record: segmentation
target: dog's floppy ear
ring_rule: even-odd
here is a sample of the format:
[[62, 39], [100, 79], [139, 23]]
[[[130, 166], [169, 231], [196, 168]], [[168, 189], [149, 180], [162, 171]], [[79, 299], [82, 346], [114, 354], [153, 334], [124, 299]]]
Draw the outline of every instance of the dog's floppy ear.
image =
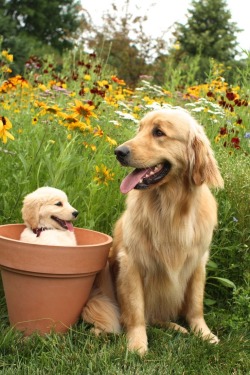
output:
[[200, 133], [201, 134], [196, 134], [193, 139], [191, 145], [192, 150], [194, 155], [193, 159], [193, 163], [191, 163], [191, 176], [193, 181], [195, 185], [200, 185], [205, 182], [208, 186], [213, 187], [223, 188], [224, 183], [210, 145], [209, 141], [204, 134]]
[[41, 204], [38, 199], [32, 197], [32, 195], [29, 195], [24, 198], [22, 210], [22, 217], [24, 222], [26, 226], [32, 228], [30, 229], [34, 229], [38, 227], [39, 223], [39, 211]]

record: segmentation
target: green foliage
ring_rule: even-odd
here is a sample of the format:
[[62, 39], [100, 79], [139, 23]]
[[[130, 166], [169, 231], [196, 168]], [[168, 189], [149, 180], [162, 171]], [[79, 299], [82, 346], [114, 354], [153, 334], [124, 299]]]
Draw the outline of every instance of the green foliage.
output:
[[[123, 12], [121, 18], [119, 15], [120, 10], [114, 2], [112, 5], [112, 10], [103, 14], [103, 25], [99, 30], [94, 27], [92, 29], [92, 37], [87, 37], [89, 49], [90, 47], [115, 70], [120, 78], [124, 79], [129, 86], [134, 88], [138, 83], [141, 76], [153, 76], [159, 72], [159, 63], [162, 54], [162, 50], [166, 50], [166, 42], [161, 39], [153, 39], [145, 34], [143, 24], [147, 19], [146, 15], [140, 16], [140, 7], [135, 14], [128, 11], [129, 0], [124, 0], [124, 4], [122, 8]], [[152, 63], [158, 55], [156, 64]], [[164, 72], [163, 67], [160, 72]]]
[[212, 58], [220, 62], [228, 63], [233, 61], [237, 53], [237, 33], [241, 30], [237, 27], [235, 22], [230, 21], [231, 17], [231, 13], [227, 8], [226, 0], [212, 0], [200, 1], [194, 0], [190, 3], [192, 8], [188, 9], [189, 16], [186, 24], [177, 23], [177, 27], [174, 33], [175, 41], [179, 43], [179, 50], [172, 50], [172, 54], [179, 63], [185, 56], [200, 56], [199, 74], [197, 74], [198, 81], [204, 80], [209, 69], [209, 58]]
[[9, 49], [11, 53], [15, 55], [15, 61], [13, 65], [13, 69], [14, 73], [23, 73], [24, 62], [32, 55], [36, 54], [37, 51], [49, 52], [56, 51], [61, 53], [66, 49], [72, 49], [76, 42], [85, 23], [85, 18], [78, 0], [53, 0], [49, 1], [45, 0], [25, 0], [21, 1], [17, 0], [1, 0], [0, 13], [0, 34], [3, 38], [3, 48]]
[[13, 20], [16, 24], [16, 29], [18, 34], [24, 32], [32, 35], [37, 39], [61, 51], [66, 48], [72, 47], [72, 38], [74, 38], [74, 34], [80, 25], [78, 16], [77, 18], [80, 5], [79, 1], [73, 0], [50, 0], [52, 1], [42, 0], [38, 1], [34, 0], [24, 0], [21, 2], [17, 0], [9, 0], [4, 3], [5, 14]]

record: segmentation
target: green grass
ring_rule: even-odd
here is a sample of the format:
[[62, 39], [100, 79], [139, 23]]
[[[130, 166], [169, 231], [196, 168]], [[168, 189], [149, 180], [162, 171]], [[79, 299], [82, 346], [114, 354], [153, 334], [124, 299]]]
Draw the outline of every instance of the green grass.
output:
[[[7, 330], [5, 336], [0, 342], [0, 373], [18, 375], [35, 374], [39, 375], [52, 374], [74, 374], [78, 375], [83, 374], [127, 374], [171, 374], [175, 375], [182, 374], [195, 374], [203, 375], [216, 374], [220, 375], [237, 374], [248, 374], [250, 370], [250, 363], [249, 358], [250, 350], [249, 343], [242, 332], [232, 332], [228, 334], [223, 334], [223, 329], [220, 333], [221, 342], [217, 345], [212, 345], [191, 334], [186, 335], [153, 327], [148, 328], [149, 352], [142, 358], [135, 354], [127, 352], [125, 335], [104, 335], [97, 338], [89, 332], [89, 327], [80, 322], [66, 334], [62, 335], [51, 334], [43, 337], [35, 335], [24, 340], [20, 334]], [[217, 320], [216, 325], [222, 325]], [[207, 320], [211, 320], [208, 315]]]
[[[125, 93], [123, 85], [114, 85], [106, 71], [96, 78], [93, 68], [89, 73], [93, 80], [85, 82], [70, 81], [71, 71], [62, 71], [61, 77], [67, 77], [67, 89], [77, 94], [73, 96], [49, 88], [47, 95], [35, 82], [27, 89], [16, 86], [16, 90], [0, 93], [0, 116], [6, 116], [14, 126], [9, 130], [16, 138], [0, 145], [1, 180], [0, 187], [0, 224], [22, 222], [21, 211], [23, 196], [40, 186], [49, 185], [65, 190], [72, 205], [80, 211], [76, 226], [102, 231], [112, 235], [113, 225], [123, 210], [125, 197], [119, 192], [119, 184], [127, 170], [120, 167], [114, 156], [115, 145], [108, 142], [107, 136], [121, 143], [135, 134], [137, 126], [133, 119], [140, 118], [151, 109], [152, 103], [178, 105], [188, 109], [204, 127], [210, 139], [225, 182], [224, 190], [214, 192], [218, 202], [219, 224], [214, 236], [211, 248], [211, 261], [208, 268], [205, 298], [205, 311], [207, 324], [219, 337], [221, 341], [216, 347], [192, 335], [185, 335], [154, 327], [148, 327], [149, 351], [143, 359], [127, 351], [125, 334], [94, 337], [90, 332], [90, 327], [80, 322], [64, 335], [33, 336], [27, 339], [10, 327], [3, 289], [0, 288], [0, 374], [26, 375], [111, 374], [157, 374], [238, 375], [250, 373], [250, 353], [249, 340], [250, 302], [249, 209], [250, 205], [249, 140], [245, 135], [249, 130], [250, 117], [249, 106], [235, 106], [233, 113], [217, 105], [221, 95], [215, 91], [214, 96], [219, 98], [209, 102], [205, 91], [202, 100], [189, 100], [175, 93], [169, 94], [149, 83], [143, 83], [141, 89], [131, 93]], [[84, 103], [90, 100], [94, 102], [97, 117], [90, 117], [92, 131], [73, 129], [62, 124], [62, 117], [50, 110], [55, 103], [68, 115], [76, 97]], [[87, 94], [82, 97], [77, 96], [80, 88], [93, 85], [98, 88], [96, 81], [108, 80], [109, 101], [104, 101], [102, 96]], [[237, 94], [242, 100], [248, 96], [250, 88], [245, 84]], [[47, 114], [39, 115], [41, 108], [36, 106], [35, 100], [45, 103], [49, 110]], [[236, 149], [231, 142], [232, 136], [240, 139], [240, 148]], [[41, 74], [42, 83], [48, 85], [51, 77]], [[166, 82], [164, 86], [166, 90], [174, 90], [170, 83]], [[221, 136], [220, 129], [227, 127], [227, 135]], [[108, 171], [97, 172], [103, 165]], [[33, 118], [38, 118], [37, 125], [32, 125]], [[83, 70], [78, 72], [80, 78], [85, 74]], [[248, 72], [241, 72], [247, 77]], [[81, 121], [87, 120], [82, 116]]]

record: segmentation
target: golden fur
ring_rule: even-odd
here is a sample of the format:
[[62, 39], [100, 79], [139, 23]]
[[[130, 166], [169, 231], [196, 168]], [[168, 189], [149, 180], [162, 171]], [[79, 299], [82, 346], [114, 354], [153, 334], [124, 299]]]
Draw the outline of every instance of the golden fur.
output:
[[[48, 245], [68, 246], [72, 246], [76, 245], [76, 241], [71, 221], [76, 219], [78, 212], [69, 204], [68, 199], [65, 193], [58, 189], [50, 187], [42, 187], [29, 194], [24, 198], [22, 210], [22, 216], [26, 227], [21, 234], [20, 240], [25, 242]], [[51, 217], [53, 216], [57, 218], [65, 225], [65, 229], [56, 221]], [[35, 230], [38, 233], [34, 233]]]
[[[203, 300], [205, 281], [205, 269], [209, 254], [209, 249], [214, 229], [217, 223], [217, 204], [208, 187], [223, 187], [223, 180], [221, 176], [208, 139], [203, 129], [190, 114], [182, 109], [151, 111], [141, 120], [138, 135], [117, 148], [115, 152], [119, 161], [124, 165], [141, 169], [158, 165], [160, 169], [165, 162], [170, 168], [167, 174], [161, 179], [142, 190], [133, 189], [128, 193], [125, 211], [115, 225], [113, 246], [110, 258], [110, 269], [114, 276], [114, 291], [118, 301], [120, 312], [115, 305], [113, 290], [106, 292], [108, 281], [105, 275], [101, 275], [95, 287], [99, 296], [105, 295], [108, 300], [108, 309], [113, 311], [110, 319], [106, 311], [106, 306], [99, 305], [98, 315], [91, 315], [91, 307], [83, 318], [94, 324], [97, 330], [118, 332], [120, 330], [119, 321], [126, 330], [129, 350], [138, 351], [142, 356], [148, 348], [146, 329], [146, 324], [159, 324], [186, 331], [184, 328], [169, 322], [181, 316], [185, 318], [193, 331], [212, 342], [217, 343], [218, 339], [209, 329], [204, 319], [203, 310]], [[92, 309], [98, 300], [98, 296], [93, 296], [89, 302]], [[104, 315], [105, 319], [100, 328], [99, 321]]]

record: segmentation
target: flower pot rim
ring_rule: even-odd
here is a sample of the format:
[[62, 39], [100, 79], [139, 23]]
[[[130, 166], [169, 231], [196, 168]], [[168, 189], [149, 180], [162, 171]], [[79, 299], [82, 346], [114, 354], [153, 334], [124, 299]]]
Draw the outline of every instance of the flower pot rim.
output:
[[[75, 233], [80, 245], [74, 246], [53, 246], [29, 243], [18, 240], [22, 231], [26, 226], [23, 224], [7, 224], [0, 227], [0, 268], [3, 266], [21, 271], [35, 272], [49, 274], [53, 273], [58, 274], [77, 274], [95, 272], [99, 272], [105, 267], [113, 240], [112, 237], [104, 233], [84, 228], [75, 228]], [[10, 237], [8, 237], [8, 231], [10, 228]]]
[[[101, 245], [105, 245], [111, 243], [112, 243], [113, 240], [111, 236], [105, 233], [98, 231], [86, 228], [78, 227], [74, 227], [74, 232], [80, 231], [84, 230], [83, 231], [95, 234], [100, 234], [101, 236], [106, 237], [106, 241], [100, 242], [99, 244]], [[53, 245], [53, 248], [63, 248], [61, 247], [73, 249], [77, 248], [94, 247], [97, 245], [95, 244], [81, 244], [79, 245], [70, 246], [60, 245]], [[6, 224], [0, 225], [0, 229], [4, 227], [8, 228], [15, 227], [19, 227], [24, 229], [26, 228], [25, 224], [21, 223], [9, 223], [11, 224]], [[0, 238], [1, 238], [18, 243], [30, 244], [30, 243], [23, 241], [13, 239], [9, 237], [0, 234]], [[39, 244], [35, 244], [35, 243], [31, 245], [35, 247], [51, 248], [52, 246], [51, 245]]]

